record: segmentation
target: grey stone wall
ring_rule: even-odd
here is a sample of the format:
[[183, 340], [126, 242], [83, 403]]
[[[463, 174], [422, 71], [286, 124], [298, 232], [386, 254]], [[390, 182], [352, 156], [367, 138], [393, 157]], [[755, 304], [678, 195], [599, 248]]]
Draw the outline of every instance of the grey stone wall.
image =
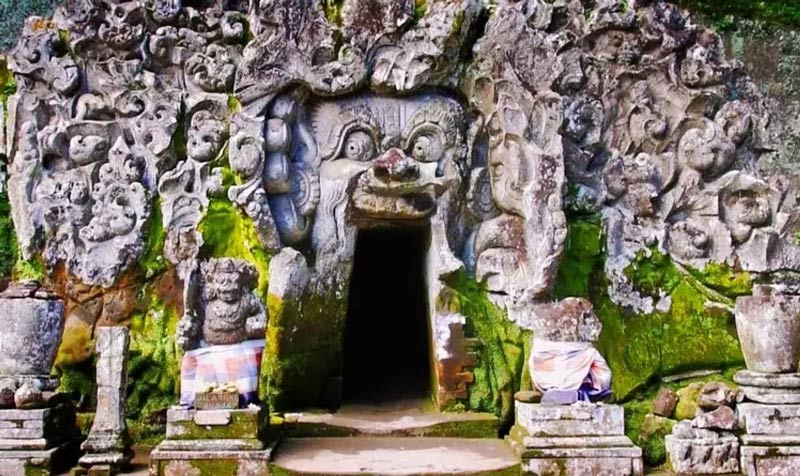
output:
[[760, 165], [763, 171], [778, 173], [789, 172], [800, 175], [800, 94], [800, 32], [784, 28], [767, 27], [751, 21], [742, 21], [736, 31], [724, 32], [723, 35], [729, 55], [743, 62], [747, 72], [763, 92], [770, 104], [770, 109], [773, 113], [773, 127], [781, 143], [776, 154], [763, 156]]

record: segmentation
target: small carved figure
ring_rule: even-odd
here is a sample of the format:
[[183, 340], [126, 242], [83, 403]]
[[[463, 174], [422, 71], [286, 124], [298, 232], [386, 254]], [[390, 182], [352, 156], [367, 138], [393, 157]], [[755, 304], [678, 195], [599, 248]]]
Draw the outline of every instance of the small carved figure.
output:
[[254, 266], [245, 261], [231, 258], [210, 259], [201, 265], [204, 284], [203, 307], [200, 311], [202, 327], [190, 317], [185, 316], [179, 326], [178, 335], [179, 344], [186, 350], [190, 350], [195, 342], [194, 333], [201, 329], [201, 345], [224, 345], [237, 344], [250, 339], [263, 339], [266, 330], [267, 318], [265, 308], [253, 292], [258, 280], [258, 273]]

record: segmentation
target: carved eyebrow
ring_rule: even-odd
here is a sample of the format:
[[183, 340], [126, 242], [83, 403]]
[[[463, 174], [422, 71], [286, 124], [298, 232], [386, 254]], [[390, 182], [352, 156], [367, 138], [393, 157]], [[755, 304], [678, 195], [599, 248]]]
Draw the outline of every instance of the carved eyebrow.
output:
[[344, 147], [347, 137], [354, 132], [366, 132], [373, 140], [376, 150], [381, 142], [381, 136], [378, 129], [375, 128], [370, 124], [360, 121], [352, 121], [352, 122], [343, 126], [339, 131], [337, 142], [332, 152], [323, 157], [323, 160], [328, 159], [336, 158], [340, 156]]
[[[460, 119], [461, 114], [460, 107], [451, 100], [439, 99], [435, 99], [426, 103], [413, 113], [404, 127], [401, 133], [401, 137], [404, 144], [408, 146], [411, 140], [422, 128], [434, 126], [438, 128], [441, 135], [443, 145], [450, 147], [455, 143], [463, 141], [463, 125]], [[457, 133], [455, 137], [444, 132], [451, 130]]]

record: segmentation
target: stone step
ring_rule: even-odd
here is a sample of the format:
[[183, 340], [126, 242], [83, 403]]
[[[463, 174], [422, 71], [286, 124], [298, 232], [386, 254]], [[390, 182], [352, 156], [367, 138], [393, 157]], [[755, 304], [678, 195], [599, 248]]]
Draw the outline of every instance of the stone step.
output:
[[288, 476], [485, 476], [520, 476], [520, 462], [504, 441], [496, 439], [365, 437], [357, 438], [329, 438], [305, 438], [284, 440], [277, 448], [277, 454], [271, 465], [273, 474]]
[[311, 411], [286, 415], [284, 429], [288, 437], [340, 437], [349, 436], [390, 437], [447, 437], [470, 438], [498, 438], [499, 420], [493, 414], [468, 412], [454, 413], [446, 413], [434, 411], [426, 408], [419, 402], [394, 402], [382, 405], [344, 405], [337, 412]]

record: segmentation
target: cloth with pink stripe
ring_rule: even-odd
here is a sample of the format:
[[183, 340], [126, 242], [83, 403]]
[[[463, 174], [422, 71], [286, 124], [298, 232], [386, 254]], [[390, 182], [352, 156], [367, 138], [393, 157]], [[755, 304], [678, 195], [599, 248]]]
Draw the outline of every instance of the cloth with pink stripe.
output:
[[186, 352], [183, 357], [181, 364], [181, 387], [180, 404], [194, 407], [196, 393], [210, 386], [219, 386], [229, 383], [236, 384], [240, 397], [240, 408], [258, 401], [258, 386], [261, 363], [265, 344], [263, 339], [247, 341], [232, 345], [218, 345], [200, 348]]
[[537, 389], [544, 393], [551, 390], [562, 391], [574, 391], [578, 393], [578, 399], [593, 401], [607, 397], [610, 393], [612, 374], [607, 362], [591, 343], [583, 342], [555, 342], [534, 338], [532, 351], [529, 363], [533, 382]]

